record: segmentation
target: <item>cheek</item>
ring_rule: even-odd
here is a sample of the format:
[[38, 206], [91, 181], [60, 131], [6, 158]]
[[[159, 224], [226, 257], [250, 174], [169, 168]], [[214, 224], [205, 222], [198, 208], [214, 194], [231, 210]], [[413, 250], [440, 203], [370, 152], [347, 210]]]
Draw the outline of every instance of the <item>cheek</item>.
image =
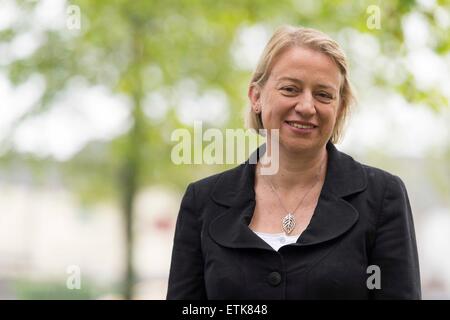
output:
[[319, 109], [318, 113], [321, 120], [323, 126], [329, 130], [333, 129], [336, 122], [337, 116], [337, 109], [335, 106], [327, 105]]
[[334, 126], [340, 114], [340, 109], [338, 104], [333, 110], [333, 111], [332, 119]]
[[271, 127], [275, 127], [282, 117], [282, 114], [284, 109], [282, 103], [281, 105], [279, 100], [269, 98], [264, 101], [264, 106], [262, 115], [263, 121], [268, 124], [271, 123]]
[[268, 129], [276, 129], [280, 128], [280, 115], [272, 108], [274, 107], [267, 107], [263, 112], [262, 116], [262, 120], [265, 128]]
[[279, 121], [285, 118], [292, 110], [295, 106], [295, 103], [290, 98], [286, 97], [277, 97], [268, 102], [268, 108], [266, 109], [270, 110], [270, 112], [272, 119], [276, 121]]

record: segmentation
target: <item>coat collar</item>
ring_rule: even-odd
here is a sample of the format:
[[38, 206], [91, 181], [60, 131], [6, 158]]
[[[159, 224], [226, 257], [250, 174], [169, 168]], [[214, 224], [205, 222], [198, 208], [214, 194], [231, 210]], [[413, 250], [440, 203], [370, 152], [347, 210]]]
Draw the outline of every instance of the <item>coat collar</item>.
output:
[[[315, 211], [309, 225], [301, 235], [296, 244], [301, 246], [318, 244], [340, 236], [352, 227], [360, 217], [356, 209], [343, 199], [343, 197], [362, 191], [366, 188], [367, 180], [362, 165], [349, 156], [337, 150], [332, 143], [328, 142], [327, 146], [328, 156], [327, 170], [324, 182]], [[249, 157], [246, 162], [220, 176], [212, 190], [211, 197], [218, 204], [228, 208], [212, 221], [209, 227], [210, 236], [218, 243], [226, 247], [239, 248], [256, 248], [273, 250], [272, 248], [256, 235], [248, 226], [251, 220], [255, 206], [255, 200], [254, 183], [256, 162], [265, 151], [267, 145], [263, 144]]]

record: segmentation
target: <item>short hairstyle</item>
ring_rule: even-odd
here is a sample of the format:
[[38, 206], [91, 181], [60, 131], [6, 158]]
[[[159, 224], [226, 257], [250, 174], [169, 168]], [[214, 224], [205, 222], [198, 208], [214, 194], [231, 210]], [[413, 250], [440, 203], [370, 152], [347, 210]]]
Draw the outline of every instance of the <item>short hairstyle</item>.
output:
[[[340, 100], [339, 110], [335, 125], [330, 139], [332, 143], [337, 143], [341, 139], [344, 126], [351, 107], [355, 101], [354, 91], [348, 77], [348, 63], [346, 55], [337, 42], [324, 33], [311, 28], [297, 27], [289, 25], [285, 25], [278, 28], [274, 33], [265, 47], [251, 79], [250, 86], [256, 85], [263, 87], [268, 79], [273, 65], [277, 57], [284, 51], [289, 48], [296, 47], [305, 47], [325, 54], [335, 62], [339, 69], [343, 79], [339, 92]], [[255, 129], [257, 132], [264, 128], [261, 117], [261, 113], [255, 113], [250, 105], [245, 121], [247, 128]]]

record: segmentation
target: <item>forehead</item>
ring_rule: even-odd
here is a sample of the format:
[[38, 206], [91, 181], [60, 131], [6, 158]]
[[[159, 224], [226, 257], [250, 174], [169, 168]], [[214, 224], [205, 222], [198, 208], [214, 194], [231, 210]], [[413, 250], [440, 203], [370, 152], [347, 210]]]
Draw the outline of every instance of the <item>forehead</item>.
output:
[[272, 67], [270, 77], [273, 81], [277, 81], [281, 78], [286, 77], [295, 78], [304, 81], [331, 85], [336, 88], [340, 88], [341, 74], [339, 68], [333, 60], [323, 53], [308, 48], [298, 47], [292, 47], [281, 53], [276, 59]]

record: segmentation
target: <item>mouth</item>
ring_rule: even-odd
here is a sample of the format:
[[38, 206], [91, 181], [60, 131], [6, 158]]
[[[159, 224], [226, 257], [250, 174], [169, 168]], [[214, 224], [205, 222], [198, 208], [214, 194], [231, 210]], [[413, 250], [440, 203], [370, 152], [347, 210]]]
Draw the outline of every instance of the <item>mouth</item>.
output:
[[317, 128], [318, 126], [312, 123], [305, 122], [291, 121], [285, 121], [286, 124], [293, 128], [305, 131], [306, 130], [311, 130]]

